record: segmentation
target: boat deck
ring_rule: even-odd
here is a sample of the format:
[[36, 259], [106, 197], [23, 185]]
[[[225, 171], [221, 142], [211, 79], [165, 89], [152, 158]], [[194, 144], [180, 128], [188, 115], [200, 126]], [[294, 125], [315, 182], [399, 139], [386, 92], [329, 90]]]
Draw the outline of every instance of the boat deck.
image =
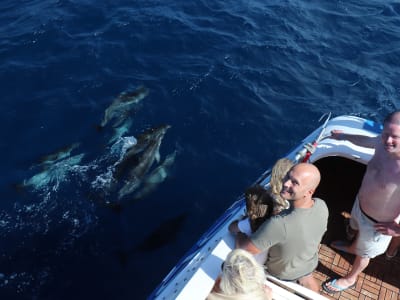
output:
[[[397, 256], [390, 260], [386, 260], [385, 255], [381, 255], [371, 260], [369, 265], [359, 277], [355, 288], [346, 290], [342, 292], [333, 294], [327, 294], [324, 290], [320, 293], [329, 299], [378, 299], [387, 300], [400, 299], [400, 257]], [[345, 275], [350, 271], [352, 263], [354, 259], [354, 255], [349, 254], [334, 250], [328, 246], [323, 244], [320, 249], [319, 254], [319, 265], [314, 275], [321, 284], [330, 278], [337, 278]]]

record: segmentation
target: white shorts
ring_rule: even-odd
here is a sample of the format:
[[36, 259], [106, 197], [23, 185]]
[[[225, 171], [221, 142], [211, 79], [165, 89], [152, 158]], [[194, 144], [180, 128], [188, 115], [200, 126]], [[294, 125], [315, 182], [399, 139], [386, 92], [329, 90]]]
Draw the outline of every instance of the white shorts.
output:
[[361, 210], [359, 202], [358, 197], [356, 197], [351, 213], [350, 226], [354, 229], [359, 231], [358, 236], [356, 242], [356, 246], [355, 251], [358, 256], [364, 257], [373, 258], [385, 252], [389, 245], [392, 237], [387, 235], [383, 235], [375, 230], [374, 225], [376, 222], [372, 220], [366, 215]]

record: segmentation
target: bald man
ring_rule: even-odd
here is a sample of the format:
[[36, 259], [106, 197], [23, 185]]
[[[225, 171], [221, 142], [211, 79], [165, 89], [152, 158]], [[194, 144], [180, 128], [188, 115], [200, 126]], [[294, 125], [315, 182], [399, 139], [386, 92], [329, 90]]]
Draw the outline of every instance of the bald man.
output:
[[328, 209], [324, 201], [318, 198], [312, 197], [320, 181], [320, 174], [317, 168], [311, 164], [301, 163], [292, 167], [284, 179], [282, 190], [280, 194], [283, 198], [289, 200], [293, 209], [289, 214], [279, 215], [273, 217], [269, 219], [253, 234], [249, 237], [244, 234], [238, 233], [236, 240], [236, 246], [255, 254], [262, 252], [268, 251], [267, 259], [265, 263], [268, 273], [282, 280], [290, 281], [294, 281], [316, 292], [319, 292], [319, 285], [311, 273], [316, 269], [318, 262], [318, 248], [323, 235], [327, 229], [328, 213]]

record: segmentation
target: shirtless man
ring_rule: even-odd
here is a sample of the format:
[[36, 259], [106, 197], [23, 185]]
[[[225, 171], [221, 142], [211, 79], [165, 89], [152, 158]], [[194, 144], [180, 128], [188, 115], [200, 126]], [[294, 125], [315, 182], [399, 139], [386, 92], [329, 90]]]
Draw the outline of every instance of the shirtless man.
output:
[[320, 181], [320, 174], [318, 169], [313, 164], [301, 163], [292, 167], [283, 181], [283, 186], [280, 195], [291, 202], [293, 209], [290, 213], [271, 217], [262, 224], [255, 233], [248, 237], [246, 234], [239, 232], [236, 237], [236, 246], [255, 254], [268, 251], [267, 259], [265, 263], [268, 273], [280, 279], [290, 281], [295, 281], [304, 286], [316, 292], [319, 292], [320, 286], [312, 274], [318, 263], [318, 249], [321, 239], [327, 228], [328, 214], [328, 208], [323, 200], [316, 198], [311, 198]]
[[[368, 266], [370, 259], [385, 252], [390, 242], [391, 237], [388, 233], [389, 227], [393, 225], [398, 219], [400, 212], [400, 111], [395, 111], [387, 116], [384, 121], [384, 127], [382, 133], [375, 137], [371, 137], [346, 134], [341, 131], [333, 130], [330, 137], [337, 140], [347, 140], [357, 145], [376, 149], [375, 153], [369, 162], [359, 191], [355, 201], [351, 215], [350, 225], [353, 229], [358, 231], [357, 240], [350, 245], [340, 249], [356, 255], [352, 268], [349, 274], [339, 279], [330, 281], [323, 284], [323, 289], [329, 293], [335, 293], [350, 288], [354, 287], [358, 275]], [[376, 230], [377, 226], [382, 228]], [[335, 247], [334, 242], [331, 246]]]

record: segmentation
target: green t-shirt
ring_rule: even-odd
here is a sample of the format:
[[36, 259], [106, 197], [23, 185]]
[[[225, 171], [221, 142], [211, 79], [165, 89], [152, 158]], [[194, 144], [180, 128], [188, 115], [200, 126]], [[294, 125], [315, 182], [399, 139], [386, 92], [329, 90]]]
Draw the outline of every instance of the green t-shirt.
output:
[[293, 211], [286, 215], [277, 215], [264, 222], [260, 227], [250, 238], [253, 243], [259, 250], [264, 251], [268, 250], [267, 259], [265, 263], [268, 271], [271, 275], [283, 280], [295, 280], [310, 273], [317, 267], [318, 261], [318, 248], [323, 235], [327, 229], [328, 213], [328, 209], [324, 201], [318, 198], [314, 198], [314, 205], [310, 208], [294, 208]]

